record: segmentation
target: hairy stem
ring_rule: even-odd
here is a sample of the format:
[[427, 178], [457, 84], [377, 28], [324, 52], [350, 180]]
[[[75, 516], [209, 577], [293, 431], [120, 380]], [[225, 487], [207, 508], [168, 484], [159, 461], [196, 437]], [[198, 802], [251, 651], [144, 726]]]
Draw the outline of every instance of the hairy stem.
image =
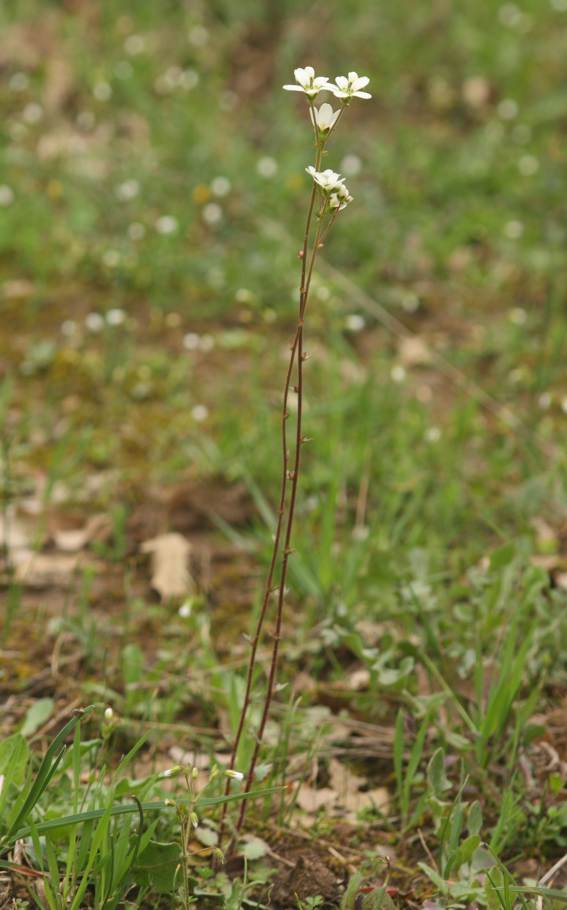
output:
[[[304, 319], [313, 269], [321, 237], [321, 211], [308, 270], [306, 267], [306, 251], [304, 246], [304, 254], [298, 323], [296, 332], [297, 368], [297, 408], [295, 454], [291, 478], [291, 492], [287, 519], [278, 595], [276, 622], [267, 688], [262, 715], [257, 734], [255, 746], [244, 789], [245, 793], [249, 792], [253, 783], [254, 773], [268, 720], [276, 682], [279, 651], [283, 621], [286, 582], [289, 558], [291, 554], [291, 543], [301, 459], [301, 447], [304, 441], [302, 434], [303, 392], [303, 337]], [[246, 801], [242, 801], [236, 828], [240, 832], [246, 813]], [[310, 221], [314, 205], [310, 206]], [[292, 348], [291, 366], [295, 353]]]
[[[309, 239], [316, 196], [316, 187], [313, 183], [306, 221], [301, 256], [302, 261], [301, 274], [299, 314], [298, 323], [290, 350], [290, 356], [284, 386], [281, 419], [282, 471], [277, 519], [271, 558], [260, 611], [251, 645], [244, 698], [238, 726], [231, 753], [229, 768], [234, 769], [235, 763], [251, 701], [252, 688], [258, 648], [273, 588], [273, 580], [279, 552], [283, 527], [289, 470], [289, 456], [287, 442], [288, 401], [296, 356], [302, 344], [302, 322], [306, 298], [306, 278], [309, 285], [313, 266], [313, 255], [308, 270], [307, 267]], [[227, 807], [225, 802], [221, 813], [220, 842], [223, 838]], [[315, 168], [319, 170], [323, 152], [323, 145], [318, 145]], [[225, 786], [225, 796], [230, 795], [231, 779], [227, 778]], [[264, 723], [259, 729], [257, 743], [262, 739]], [[299, 366], [298, 371], [298, 388], [301, 388], [301, 371]], [[268, 682], [268, 692], [274, 686]], [[298, 420], [300, 403], [298, 396]], [[292, 501], [295, 499], [292, 485]], [[293, 473], [295, 480], [296, 472], [295, 466]], [[253, 754], [257, 757], [257, 748]]]

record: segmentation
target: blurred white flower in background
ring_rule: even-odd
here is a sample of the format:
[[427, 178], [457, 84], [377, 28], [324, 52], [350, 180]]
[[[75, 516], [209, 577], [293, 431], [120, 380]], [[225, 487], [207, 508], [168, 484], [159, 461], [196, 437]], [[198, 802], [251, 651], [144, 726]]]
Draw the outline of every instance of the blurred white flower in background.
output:
[[109, 83], [104, 81], [96, 83], [93, 89], [93, 94], [95, 98], [99, 101], [103, 102], [109, 100], [112, 95], [112, 89]]
[[348, 331], [355, 332], [359, 332], [365, 328], [365, 320], [363, 316], [359, 314], [351, 314], [346, 317], [345, 324]]
[[346, 100], [355, 97], [365, 99], [369, 99], [372, 97], [368, 92], [362, 91], [369, 83], [369, 78], [364, 76], [359, 76], [356, 72], [352, 71], [348, 73], [348, 77], [341, 76], [337, 76], [334, 84], [330, 84], [329, 88], [335, 96]]
[[521, 221], [515, 220], [511, 220], [505, 224], [504, 229], [504, 233], [507, 238], [512, 240], [519, 239], [523, 235], [524, 231], [524, 227]]
[[8, 84], [9, 89], [13, 91], [19, 92], [24, 91], [28, 88], [30, 80], [27, 74], [23, 72], [15, 72], [10, 78]]
[[109, 326], [118, 326], [124, 323], [126, 318], [126, 314], [124, 310], [120, 308], [112, 308], [106, 312], [106, 321]]
[[329, 103], [323, 103], [319, 108], [313, 107], [309, 111], [313, 124], [322, 132], [328, 132], [334, 125], [340, 113], [340, 110], [334, 111], [332, 107]]
[[256, 168], [259, 175], [267, 179], [274, 177], [278, 170], [278, 165], [275, 159], [269, 156], [262, 156], [257, 163]]
[[73, 320], [65, 320], [61, 325], [61, 330], [62, 334], [66, 337], [70, 337], [76, 334], [78, 328], [77, 323]]
[[210, 202], [204, 206], [202, 213], [203, 220], [210, 225], [216, 225], [222, 220], [223, 214], [222, 208], [216, 203]]
[[91, 312], [86, 316], [85, 321], [85, 325], [88, 330], [92, 332], [99, 332], [103, 329], [104, 325], [104, 319], [101, 314], [95, 312]]
[[509, 318], [512, 323], [516, 325], [524, 325], [527, 321], [528, 315], [525, 309], [521, 307], [513, 307], [509, 312]]
[[518, 171], [523, 176], [533, 176], [539, 169], [539, 161], [534, 155], [523, 155], [518, 162]]
[[189, 30], [188, 39], [191, 44], [196, 47], [203, 47], [209, 42], [209, 34], [206, 28], [201, 25], [195, 25]]
[[43, 113], [43, 109], [39, 103], [31, 102], [23, 108], [22, 116], [25, 122], [29, 124], [35, 124], [41, 120]]
[[441, 437], [441, 432], [440, 428], [436, 426], [431, 426], [433, 427], [428, 428], [425, 434], [425, 438], [427, 442], [434, 443], [438, 442]]
[[355, 154], [347, 154], [342, 160], [340, 165], [343, 172], [348, 176], [355, 176], [360, 172], [362, 165], [361, 159]]
[[134, 179], [129, 179], [120, 184], [116, 189], [116, 196], [120, 199], [126, 201], [134, 198], [138, 195], [140, 187], [139, 182]]
[[109, 249], [104, 252], [102, 258], [103, 264], [110, 268], [115, 268], [119, 264], [120, 260], [120, 255], [118, 251], [113, 249]]
[[322, 76], [316, 77], [313, 67], [308, 66], [304, 68], [298, 68], [294, 70], [294, 75], [298, 84], [287, 84], [282, 87], [286, 90], [291, 91], [304, 92], [309, 98], [313, 98], [321, 91], [331, 89], [327, 76]]
[[124, 46], [124, 50], [130, 55], [134, 56], [143, 52], [145, 48], [145, 39], [142, 35], [136, 34], [131, 34], [125, 39]]
[[196, 422], [202, 422], [206, 420], [209, 415], [209, 410], [205, 405], [199, 404], [193, 407], [191, 411], [191, 415]]
[[134, 222], [128, 226], [127, 232], [130, 239], [135, 240], [140, 240], [145, 236], [146, 230], [145, 226], [139, 222]]
[[507, 98], [500, 101], [497, 107], [497, 114], [504, 120], [512, 120], [518, 115], [519, 109], [518, 103], [513, 99]]
[[9, 206], [14, 200], [14, 193], [10, 186], [4, 184], [0, 186], [0, 206], [5, 207]]
[[199, 75], [197, 71], [193, 69], [189, 68], [182, 72], [179, 82], [180, 87], [186, 90], [190, 90], [194, 88], [198, 85], [199, 81]]
[[174, 216], [168, 215], [163, 215], [156, 220], [155, 225], [157, 232], [162, 235], [170, 235], [176, 232], [178, 228], [178, 221]]
[[211, 183], [211, 190], [214, 195], [218, 197], [224, 197], [231, 191], [231, 181], [225, 176], [218, 176], [213, 179]]
[[183, 345], [186, 350], [197, 350], [200, 345], [200, 336], [196, 333], [190, 333], [184, 334], [183, 341]]

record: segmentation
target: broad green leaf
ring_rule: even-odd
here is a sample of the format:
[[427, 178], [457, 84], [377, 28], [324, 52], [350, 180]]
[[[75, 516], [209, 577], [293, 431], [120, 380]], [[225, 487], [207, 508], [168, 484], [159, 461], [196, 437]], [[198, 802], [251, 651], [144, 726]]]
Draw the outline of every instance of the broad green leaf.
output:
[[445, 756], [443, 748], [439, 747], [434, 753], [430, 760], [427, 770], [428, 781], [433, 789], [434, 793], [438, 798], [442, 798], [443, 794], [451, 788], [451, 783], [446, 774], [445, 769]]
[[27, 711], [24, 721], [20, 730], [21, 734], [26, 737], [32, 736], [49, 718], [53, 714], [54, 704], [53, 699], [49, 698], [43, 698], [34, 702]]
[[137, 882], [141, 885], [148, 885], [159, 894], [164, 894], [172, 892], [175, 886], [176, 869], [180, 861], [180, 849], [178, 843], [164, 843], [153, 841], [140, 853], [134, 867]]

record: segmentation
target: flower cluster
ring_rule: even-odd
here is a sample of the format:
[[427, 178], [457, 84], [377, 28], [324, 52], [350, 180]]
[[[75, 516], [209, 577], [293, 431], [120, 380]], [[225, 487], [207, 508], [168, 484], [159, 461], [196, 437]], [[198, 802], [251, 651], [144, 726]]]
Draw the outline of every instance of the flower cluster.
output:
[[[345, 108], [353, 98], [371, 99], [371, 95], [364, 90], [369, 82], [369, 78], [352, 71], [346, 76], [336, 76], [334, 84], [325, 76], [316, 76], [314, 67], [296, 68], [294, 72], [297, 85], [283, 85], [284, 90], [302, 92], [307, 96], [309, 104], [309, 112], [315, 133], [317, 152], [316, 164], [308, 166], [306, 170], [311, 176], [322, 199], [321, 215], [327, 213], [334, 216], [344, 209], [353, 199], [347, 188], [343, 177], [331, 169], [320, 170], [320, 163], [329, 137]], [[316, 107], [313, 100], [322, 91], [329, 91], [341, 102], [338, 110], [334, 110], [331, 104], [326, 102]]]
[[342, 211], [353, 199], [345, 185], [344, 178], [337, 173], [329, 169], [319, 172], [310, 164], [306, 169], [327, 200], [329, 209], [335, 211]]
[[328, 91], [346, 103], [353, 97], [368, 99], [372, 97], [368, 92], [362, 91], [369, 83], [369, 77], [360, 76], [354, 71], [349, 72], [347, 76], [335, 76], [335, 83], [330, 82], [327, 76], [315, 76], [314, 67], [308, 66], [307, 67], [294, 69], [294, 74], [297, 84], [288, 84], [283, 86], [284, 90], [302, 92], [312, 99], [322, 91]]

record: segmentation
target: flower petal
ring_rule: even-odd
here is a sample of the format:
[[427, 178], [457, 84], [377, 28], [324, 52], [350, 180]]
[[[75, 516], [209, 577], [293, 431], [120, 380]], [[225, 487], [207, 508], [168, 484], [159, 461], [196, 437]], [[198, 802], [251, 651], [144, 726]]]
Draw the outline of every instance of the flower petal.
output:
[[357, 97], [364, 99], [371, 99], [372, 95], [366, 92], [358, 91], [354, 93], [354, 96]]
[[295, 91], [302, 92], [305, 90], [299, 85], [293, 85], [289, 84], [291, 85], [285, 85], [284, 84], [283, 89], [290, 91]]
[[368, 77], [358, 77], [352, 84], [353, 91], [357, 91], [364, 88], [370, 81]]

